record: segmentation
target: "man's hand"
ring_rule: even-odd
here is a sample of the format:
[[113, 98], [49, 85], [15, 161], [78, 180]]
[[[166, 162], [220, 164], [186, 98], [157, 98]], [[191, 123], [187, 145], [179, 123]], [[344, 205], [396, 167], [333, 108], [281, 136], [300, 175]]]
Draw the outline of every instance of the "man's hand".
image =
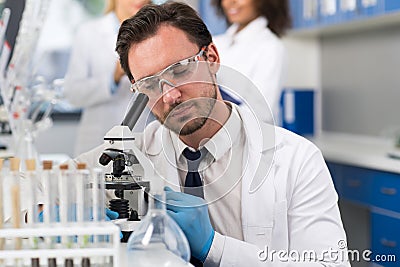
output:
[[109, 209], [107, 208], [105, 209], [106, 213], [106, 221], [114, 220], [118, 218], [119, 216], [118, 212], [112, 211]]
[[170, 187], [165, 187], [167, 212], [177, 223], [181, 228], [187, 237], [191, 250], [192, 256], [204, 262], [207, 256], [212, 244], [215, 232], [210, 221], [208, 211], [208, 206], [205, 202], [204, 199], [180, 192], [174, 192]]
[[[112, 211], [110, 209], [106, 208], [105, 211], [106, 211], [106, 215], [105, 220], [107, 221], [109, 221], [113, 220], [118, 219], [119, 216], [118, 212]], [[120, 239], [124, 238], [123, 237], [123, 235], [121, 231], [120, 232]]]

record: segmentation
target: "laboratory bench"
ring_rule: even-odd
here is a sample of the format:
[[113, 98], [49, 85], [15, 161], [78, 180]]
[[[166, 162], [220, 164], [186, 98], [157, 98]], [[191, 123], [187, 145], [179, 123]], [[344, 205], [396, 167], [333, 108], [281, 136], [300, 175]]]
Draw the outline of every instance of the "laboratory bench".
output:
[[[352, 242], [352, 229], [361, 234], [357, 229], [363, 223], [368, 226], [367, 230], [369, 237], [364, 239], [369, 243], [365, 245], [376, 255], [395, 255], [396, 259], [400, 262], [400, 160], [387, 156], [397, 151], [392, 140], [381, 138], [348, 134], [334, 133], [324, 133], [319, 136], [309, 139], [321, 149], [331, 173], [340, 201], [351, 204], [358, 209], [365, 209], [368, 213], [367, 222], [362, 222], [361, 218], [353, 220], [351, 225], [345, 225], [350, 249]], [[395, 262], [386, 262], [376, 266], [400, 266]], [[343, 221], [347, 220], [342, 213]]]

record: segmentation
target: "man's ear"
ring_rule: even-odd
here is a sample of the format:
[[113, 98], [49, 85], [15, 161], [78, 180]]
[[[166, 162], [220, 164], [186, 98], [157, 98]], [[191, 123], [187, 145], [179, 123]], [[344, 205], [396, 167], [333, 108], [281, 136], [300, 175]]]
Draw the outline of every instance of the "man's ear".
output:
[[220, 59], [218, 51], [214, 43], [210, 43], [207, 48], [206, 52], [207, 60], [210, 66], [210, 69], [213, 74], [216, 74], [219, 69]]

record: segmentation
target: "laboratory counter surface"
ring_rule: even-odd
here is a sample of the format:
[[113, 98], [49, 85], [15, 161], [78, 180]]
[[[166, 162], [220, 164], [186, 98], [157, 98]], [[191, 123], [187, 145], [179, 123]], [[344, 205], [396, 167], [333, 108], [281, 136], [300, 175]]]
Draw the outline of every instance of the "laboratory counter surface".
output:
[[400, 174], [400, 158], [398, 159], [389, 156], [389, 154], [394, 155], [400, 155], [400, 149], [395, 147], [395, 142], [387, 137], [387, 139], [383, 138], [341, 133], [329, 133], [325, 132], [316, 137], [307, 138], [320, 148], [326, 161], [336, 163], [389, 172]]
[[[128, 255], [127, 243], [120, 243], [119, 252], [120, 267], [143, 266], [140, 263], [138, 266], [138, 261], [134, 262], [130, 261]], [[161, 266], [167, 266], [184, 267], [193, 267], [193, 265], [189, 263], [185, 263], [182, 261], [183, 262], [178, 261], [180, 262], [173, 262], [167, 263]], [[159, 264], [162, 262], [163, 257], [164, 257], [168, 254], [162, 254], [158, 253], [159, 259]], [[145, 266], [159, 266], [161, 265], [154, 265], [154, 261], [153, 264], [149, 263], [145, 264]]]

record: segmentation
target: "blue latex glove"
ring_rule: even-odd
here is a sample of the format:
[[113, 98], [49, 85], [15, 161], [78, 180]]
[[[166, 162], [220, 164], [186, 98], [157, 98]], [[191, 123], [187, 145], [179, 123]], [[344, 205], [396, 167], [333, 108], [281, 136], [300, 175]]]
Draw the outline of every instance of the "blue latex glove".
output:
[[114, 220], [118, 218], [119, 216], [118, 212], [112, 211], [110, 209], [106, 208], [105, 210], [106, 214], [106, 221]]
[[192, 256], [203, 262], [204, 262], [207, 257], [213, 241], [215, 233], [210, 221], [208, 211], [208, 206], [202, 198], [180, 192], [174, 192], [170, 187], [165, 187], [167, 212], [177, 223], [186, 235], [191, 249]]
[[[105, 216], [106, 221], [114, 220], [118, 218], [119, 216], [118, 212], [112, 211], [109, 209], [107, 208], [105, 209], [106, 213], [106, 218]], [[123, 237], [123, 235], [121, 231], [120, 232], [120, 239], [124, 238]]]

